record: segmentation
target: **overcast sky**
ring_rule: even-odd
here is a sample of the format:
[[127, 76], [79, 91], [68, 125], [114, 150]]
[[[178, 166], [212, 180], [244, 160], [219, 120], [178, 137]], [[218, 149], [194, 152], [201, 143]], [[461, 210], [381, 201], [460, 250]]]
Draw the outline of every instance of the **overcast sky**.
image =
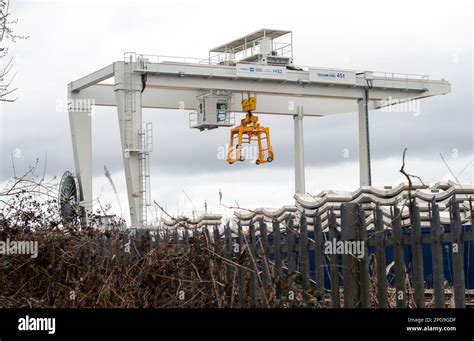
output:
[[[65, 106], [67, 83], [123, 58], [123, 53], [129, 51], [146, 54], [206, 57], [209, 49], [262, 27], [293, 30], [295, 64], [300, 65], [423, 74], [433, 79], [445, 78], [452, 83], [452, 94], [421, 100], [416, 112], [370, 112], [370, 123], [373, 183], [378, 186], [396, 185], [404, 180], [399, 171], [403, 149], [408, 148], [408, 169], [430, 183], [453, 178], [439, 156], [441, 152], [455, 174], [468, 167], [459, 177], [464, 183], [473, 183], [473, 168], [469, 163], [473, 158], [473, 37], [472, 6], [469, 1], [449, 1], [431, 2], [398, 1], [382, 7], [380, 1], [333, 1], [329, 2], [291, 1], [112, 1], [13, 1], [10, 9], [19, 20], [14, 30], [30, 38], [16, 42], [10, 52], [15, 57], [17, 102], [0, 104], [0, 182], [4, 182], [13, 176], [11, 153], [18, 151], [14, 161], [18, 174], [39, 157], [43, 162], [47, 153], [47, 173], [59, 176], [65, 171], [74, 169], [68, 118]], [[145, 109], [144, 121], [154, 122], [154, 151], [151, 157], [152, 197], [167, 207], [171, 213], [197, 211], [202, 212], [205, 199], [213, 212], [227, 213], [218, 203], [218, 190], [222, 189], [225, 204], [247, 207], [276, 207], [293, 202], [293, 124], [291, 116], [260, 116], [261, 124], [270, 126], [276, 161], [259, 167], [249, 163], [230, 165], [217, 158], [218, 148], [228, 143], [228, 128], [204, 132], [188, 129], [188, 112]], [[316, 194], [325, 189], [354, 190], [358, 187], [358, 135], [357, 114], [350, 113], [318, 118], [306, 118], [304, 128], [307, 192]], [[104, 164], [108, 167], [119, 190], [122, 206], [126, 207], [125, 186], [115, 108], [98, 107], [93, 112], [94, 194], [119, 209], [103, 174]]]

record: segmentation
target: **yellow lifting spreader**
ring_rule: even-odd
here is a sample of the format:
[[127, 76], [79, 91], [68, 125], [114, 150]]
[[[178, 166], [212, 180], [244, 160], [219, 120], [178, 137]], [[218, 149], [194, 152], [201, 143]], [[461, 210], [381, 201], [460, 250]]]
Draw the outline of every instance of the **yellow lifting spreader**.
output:
[[[230, 134], [230, 144], [227, 159], [230, 165], [237, 161], [244, 161], [245, 157], [242, 151], [242, 144], [245, 143], [249, 144], [253, 141], [258, 141], [258, 157], [255, 164], [259, 165], [267, 162], [271, 162], [274, 160], [274, 156], [271, 144], [269, 128], [261, 126], [258, 122], [258, 116], [252, 114], [252, 111], [256, 111], [256, 97], [251, 97], [242, 100], [242, 111], [247, 113], [246, 114], [245, 118], [241, 120], [241, 125], [231, 129]], [[234, 149], [234, 139], [237, 138], [237, 143]], [[263, 141], [266, 141], [266, 146], [264, 146]]]

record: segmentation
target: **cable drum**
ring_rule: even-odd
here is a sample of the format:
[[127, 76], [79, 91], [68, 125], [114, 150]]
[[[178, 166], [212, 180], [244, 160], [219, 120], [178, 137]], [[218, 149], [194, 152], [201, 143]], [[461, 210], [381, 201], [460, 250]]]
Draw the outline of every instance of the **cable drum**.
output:
[[60, 182], [58, 199], [60, 216], [66, 221], [72, 221], [77, 215], [77, 209], [79, 201], [78, 192], [78, 188], [76, 180], [74, 176], [71, 172], [67, 171], [63, 174]]

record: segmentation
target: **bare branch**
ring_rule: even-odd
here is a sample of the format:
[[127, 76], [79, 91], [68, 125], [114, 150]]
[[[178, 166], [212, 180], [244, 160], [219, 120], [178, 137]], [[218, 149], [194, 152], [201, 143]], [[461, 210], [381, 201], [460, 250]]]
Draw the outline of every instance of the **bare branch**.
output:
[[421, 178], [419, 176], [407, 173], [405, 170], [405, 158], [407, 150], [407, 148], [405, 148], [403, 152], [403, 155], [402, 166], [400, 170], [401, 173], [407, 178], [409, 185], [408, 193], [408, 197], [410, 205], [411, 205], [412, 199], [412, 193], [413, 186], [411, 178], [415, 178], [419, 180], [423, 186], [425, 185]]
[[[6, 42], [15, 43], [19, 39], [26, 39], [29, 37], [15, 34], [12, 28], [18, 21], [17, 19], [10, 19], [10, 14], [9, 10], [10, 0], [0, 0], [0, 59], [4, 57], [8, 54], [8, 47], [6, 46]], [[15, 73], [8, 81], [4, 78], [10, 73], [13, 68], [13, 58], [10, 58], [6, 66], [0, 69], [0, 101], [5, 102], [13, 102], [18, 98], [11, 98], [10, 95], [17, 90], [16, 88], [12, 89], [10, 87], [15, 77]]]

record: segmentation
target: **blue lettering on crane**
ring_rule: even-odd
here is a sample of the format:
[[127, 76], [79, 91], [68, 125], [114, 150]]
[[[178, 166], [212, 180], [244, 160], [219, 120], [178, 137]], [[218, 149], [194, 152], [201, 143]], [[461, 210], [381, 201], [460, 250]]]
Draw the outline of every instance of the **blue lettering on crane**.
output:
[[331, 72], [333, 73], [317, 73], [318, 77], [325, 78], [335, 78], [344, 79], [346, 78], [346, 74], [342, 72], [336, 72], [338, 73]]

